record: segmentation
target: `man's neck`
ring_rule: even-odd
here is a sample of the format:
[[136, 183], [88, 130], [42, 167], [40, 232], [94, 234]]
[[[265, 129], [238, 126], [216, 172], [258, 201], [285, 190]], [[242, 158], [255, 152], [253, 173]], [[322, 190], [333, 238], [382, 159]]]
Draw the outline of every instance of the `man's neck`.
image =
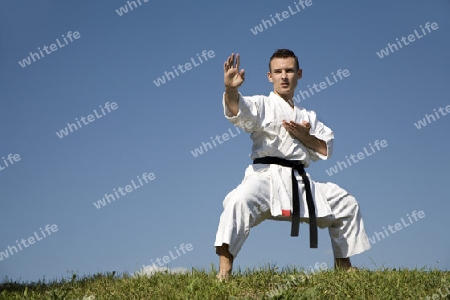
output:
[[280, 97], [287, 101], [287, 100], [291, 100], [293, 97], [294, 93], [290, 94], [280, 94], [276, 91], [273, 91], [273, 93], [274, 93]]

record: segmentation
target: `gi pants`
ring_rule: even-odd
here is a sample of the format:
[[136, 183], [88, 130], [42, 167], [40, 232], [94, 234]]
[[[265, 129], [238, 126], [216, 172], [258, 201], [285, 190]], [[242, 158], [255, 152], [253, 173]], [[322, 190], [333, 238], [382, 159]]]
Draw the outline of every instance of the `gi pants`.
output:
[[[236, 257], [248, 236], [251, 228], [256, 226], [266, 219], [290, 221], [291, 217], [273, 216], [270, 210], [270, 178], [267, 172], [257, 172], [245, 177], [239, 186], [228, 194], [223, 202], [224, 211], [221, 215], [214, 246], [229, 245], [229, 252]], [[345, 190], [333, 183], [323, 183], [310, 180], [315, 189], [326, 199], [332, 214], [324, 217], [317, 217], [317, 225], [321, 228], [328, 228], [333, 252], [335, 258], [346, 258], [364, 252], [371, 247], [365, 231], [363, 221], [358, 203], [354, 197]], [[308, 218], [300, 218], [301, 223], [308, 223]], [[286, 231], [287, 238], [290, 231]], [[308, 233], [308, 229], [302, 232]]]

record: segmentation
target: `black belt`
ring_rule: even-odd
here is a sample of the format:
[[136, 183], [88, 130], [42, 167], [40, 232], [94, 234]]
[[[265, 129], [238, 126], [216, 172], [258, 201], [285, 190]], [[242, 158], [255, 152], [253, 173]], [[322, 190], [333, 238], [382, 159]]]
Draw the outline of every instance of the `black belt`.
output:
[[300, 216], [300, 201], [298, 183], [293, 170], [297, 170], [303, 180], [305, 186], [307, 206], [308, 206], [310, 235], [310, 248], [317, 248], [318, 242], [317, 224], [316, 219], [315, 209], [309, 180], [303, 167], [303, 164], [299, 161], [292, 161], [276, 157], [261, 157], [263, 158], [258, 158], [253, 161], [254, 164], [275, 164], [291, 168], [292, 170], [291, 174], [293, 194], [293, 207], [291, 231], [291, 236], [299, 236]]

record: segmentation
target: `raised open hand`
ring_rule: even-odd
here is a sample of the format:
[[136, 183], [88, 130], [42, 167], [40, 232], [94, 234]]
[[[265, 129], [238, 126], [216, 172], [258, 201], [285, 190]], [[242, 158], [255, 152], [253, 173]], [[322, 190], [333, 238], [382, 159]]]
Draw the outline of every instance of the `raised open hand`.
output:
[[230, 88], [236, 88], [240, 86], [244, 82], [245, 78], [244, 79], [245, 72], [243, 69], [239, 70], [240, 61], [240, 57], [238, 53], [236, 56], [233, 52], [224, 63], [224, 81], [225, 87]]

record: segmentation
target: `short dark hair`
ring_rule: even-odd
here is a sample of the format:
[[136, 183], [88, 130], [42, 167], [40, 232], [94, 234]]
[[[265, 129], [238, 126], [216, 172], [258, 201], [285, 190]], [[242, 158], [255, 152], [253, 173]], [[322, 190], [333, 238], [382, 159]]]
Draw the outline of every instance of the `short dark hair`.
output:
[[271, 57], [269, 63], [269, 71], [271, 71], [271, 64], [270, 66], [271, 61], [275, 58], [286, 58], [293, 57], [295, 60], [295, 65], [298, 71], [299, 69], [299, 63], [298, 58], [294, 53], [294, 52], [288, 49], [279, 49], [275, 51]]

